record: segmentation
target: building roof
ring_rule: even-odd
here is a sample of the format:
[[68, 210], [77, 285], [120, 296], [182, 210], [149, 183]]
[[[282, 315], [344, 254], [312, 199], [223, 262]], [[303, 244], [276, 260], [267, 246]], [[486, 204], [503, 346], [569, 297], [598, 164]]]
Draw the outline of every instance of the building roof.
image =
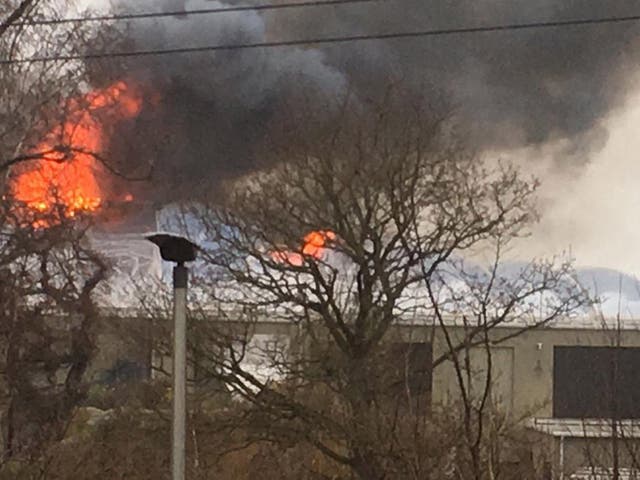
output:
[[[176, 212], [170, 209], [157, 215], [153, 222], [147, 221], [136, 230], [132, 228], [116, 232], [98, 231], [91, 233], [91, 240], [96, 249], [112, 262], [112, 271], [108, 279], [98, 288], [98, 302], [102, 308], [128, 316], [140, 308], [140, 293], [164, 289], [168, 292], [171, 276], [171, 265], [162, 262], [157, 247], [143, 237], [151, 231], [159, 229], [174, 231], [179, 228], [180, 222], [171, 221]], [[576, 268], [576, 280], [593, 296], [600, 300], [597, 306], [570, 317], [563, 317], [548, 325], [553, 328], [601, 329], [605, 328], [640, 329], [640, 283], [633, 276], [607, 268]], [[410, 315], [399, 315], [399, 323], [408, 325], [429, 323], [429, 313], [419, 298], [427, 296], [425, 292], [415, 289], [402, 300], [406, 308], [417, 312]], [[523, 317], [501, 325], [515, 328], [522, 327], [536, 320]], [[502, 267], [502, 272], [518, 272], [522, 265], [515, 262], [506, 262]], [[449, 314], [446, 319], [452, 325], [463, 325], [462, 316]], [[212, 315], [219, 311], [220, 306], [211, 306]], [[178, 231], [182, 234], [193, 236], [193, 232]], [[269, 321], [276, 321], [273, 316], [269, 315]], [[199, 243], [204, 238], [196, 238]]]

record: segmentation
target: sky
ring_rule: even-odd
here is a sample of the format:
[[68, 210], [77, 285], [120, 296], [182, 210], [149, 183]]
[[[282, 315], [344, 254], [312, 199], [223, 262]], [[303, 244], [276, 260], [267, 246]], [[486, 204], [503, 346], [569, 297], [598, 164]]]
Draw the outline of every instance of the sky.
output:
[[[526, 251], [534, 255], [547, 255], [569, 249], [579, 265], [606, 267], [615, 269], [640, 277], [640, 87], [625, 105], [602, 120], [610, 135], [603, 148], [595, 153], [585, 168], [576, 171], [562, 172], [550, 168], [546, 171], [538, 172], [542, 181], [541, 192], [541, 221], [533, 230], [533, 236], [525, 242]], [[526, 153], [527, 157], [535, 153]]]

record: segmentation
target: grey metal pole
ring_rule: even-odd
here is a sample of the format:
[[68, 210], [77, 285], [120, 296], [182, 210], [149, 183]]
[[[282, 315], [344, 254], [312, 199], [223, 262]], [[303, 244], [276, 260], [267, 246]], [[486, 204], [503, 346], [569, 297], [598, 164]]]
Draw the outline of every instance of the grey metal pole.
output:
[[188, 269], [182, 264], [177, 264], [173, 270], [174, 302], [174, 348], [173, 371], [173, 413], [172, 444], [172, 480], [185, 480], [185, 431], [186, 409], [186, 309], [188, 278]]

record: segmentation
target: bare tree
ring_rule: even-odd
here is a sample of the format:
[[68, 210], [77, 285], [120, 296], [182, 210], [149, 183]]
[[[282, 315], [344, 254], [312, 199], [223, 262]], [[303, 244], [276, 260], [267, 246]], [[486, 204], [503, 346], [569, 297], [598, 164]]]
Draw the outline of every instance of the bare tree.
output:
[[[595, 299], [596, 312], [601, 325], [605, 345], [594, 346], [591, 350], [591, 357], [596, 366], [589, 371], [589, 375], [600, 388], [595, 389], [587, 387], [591, 392], [585, 399], [581, 406], [590, 405], [588, 414], [582, 410], [582, 442], [583, 446], [582, 467], [578, 473], [587, 476], [600, 476], [614, 480], [635, 479], [640, 475], [640, 443], [635, 432], [638, 421], [638, 411], [634, 406], [637, 393], [629, 376], [640, 358], [637, 350], [625, 342], [625, 332], [629, 331], [622, 309], [622, 300], [625, 295], [623, 288], [623, 277], [620, 273], [617, 293], [618, 301], [615, 317], [607, 317], [602, 308], [598, 308], [601, 298]], [[594, 281], [593, 289], [598, 296], [598, 284]], [[575, 441], [581, 436], [578, 431]]]
[[[44, 445], [63, 436], [65, 426], [86, 394], [85, 374], [95, 350], [94, 339], [97, 316], [94, 295], [95, 289], [107, 275], [108, 265], [91, 247], [85, 234], [94, 220], [80, 208], [72, 211], [65, 203], [64, 193], [51, 184], [46, 208], [35, 207], [17, 196], [11, 185], [20, 174], [39, 168], [37, 162], [63, 163], [72, 161], [78, 154], [91, 155], [98, 161], [102, 160], [100, 151], [84, 152], [85, 145], [69, 132], [86, 131], [86, 124], [99, 114], [86, 91], [86, 73], [82, 63], [51, 61], [30, 63], [7, 63], [0, 66], [0, 188], [0, 306], [3, 455], [4, 461], [41, 454]], [[86, 25], [33, 25], [35, 20], [60, 18], [72, 3], [53, 0], [4, 2], [0, 9], [0, 50], [3, 60], [21, 60], [35, 53], [54, 56], [82, 50], [93, 33]], [[109, 104], [109, 99], [99, 99], [101, 104]]]
[[[110, 89], [104, 79], [114, 76], [106, 73], [106, 67], [98, 61], [88, 66], [81, 61], [54, 60], [55, 58], [81, 53], [90, 45], [93, 50], [99, 50], [118, 41], [119, 35], [116, 29], [105, 26], [98, 29], [90, 23], [69, 23], [53, 21], [74, 12], [74, 2], [55, 0], [36, 0], [32, 1], [11, 2], [1, 7], [0, 17], [5, 18], [0, 29], [0, 51], [2, 58], [8, 62], [0, 65], [0, 174], [5, 177], [11, 169], [24, 164], [33, 165], [34, 161], [61, 163], [70, 161], [80, 155], [89, 156], [106, 173], [134, 180], [148, 179], [150, 172], [149, 163], [142, 162], [123, 168], [124, 163], [115, 161], [108, 153], [108, 135], [118, 120], [134, 117], [136, 113], [111, 108], [127, 95], [129, 108], [135, 100], [142, 102], [141, 93], [126, 83], [126, 75], [113, 79]], [[88, 116], [92, 116], [104, 134], [104, 145], [96, 145], [84, 138]], [[51, 57], [49, 61], [28, 61], [36, 53], [40, 56]], [[110, 67], [109, 72], [118, 70]]]
[[24, 17], [28, 15], [29, 10], [33, 8], [38, 2], [38, 0], [23, 0], [16, 5], [10, 5], [5, 8], [8, 13], [5, 18], [4, 17], [0, 23], [0, 38], [4, 35], [8, 29], [18, 22]]
[[[379, 103], [348, 99], [321, 112], [295, 111], [281, 122], [264, 154], [272, 167], [228, 186], [227, 202], [195, 206], [185, 213], [183, 226], [202, 239], [204, 264], [196, 274], [194, 298], [202, 303], [195, 315], [192, 352], [204, 374], [222, 381], [249, 405], [240, 420], [235, 418], [228, 424], [238, 430], [240, 421], [249, 438], [287, 445], [306, 443], [359, 478], [453, 478], [446, 475], [461, 475], [465, 478], [499, 478], [487, 473], [488, 457], [480, 452], [488, 430], [482, 422], [492, 379], [489, 373], [478, 403], [468, 395], [469, 383], [462, 378], [466, 352], [473, 347], [485, 348], [491, 372], [491, 346], [506, 340], [496, 327], [516, 320], [523, 326], [512, 336], [576, 311], [585, 301], [582, 292], [567, 281], [571, 266], [562, 261], [534, 262], [512, 276], [499, 273], [502, 249], [521, 234], [534, 219], [533, 198], [537, 182], [522, 179], [515, 169], [499, 163], [485, 163], [462, 147], [450, 122], [423, 102], [410, 101], [392, 93]], [[410, 363], [392, 347], [395, 342], [444, 342], [444, 352], [432, 364], [454, 361], [463, 399], [462, 446], [449, 435], [439, 435], [426, 399], [420, 409], [399, 401], [404, 396], [391, 387], [397, 380], [393, 362]], [[289, 328], [285, 342], [256, 345], [255, 336], [266, 323], [278, 320]], [[496, 258], [488, 272], [472, 268], [474, 258], [491, 250]], [[404, 390], [410, 399], [429, 393], [411, 386], [410, 368], [402, 368]], [[450, 325], [462, 322], [464, 335], [452, 335]], [[468, 457], [466, 466], [450, 467]], [[263, 374], [248, 363], [261, 364]], [[306, 115], [305, 122], [299, 122], [296, 115]]]
[[94, 352], [94, 337], [98, 311], [94, 301], [94, 291], [107, 274], [107, 263], [93, 251], [84, 234], [91, 220], [78, 217], [71, 219], [56, 215], [55, 222], [46, 228], [40, 226], [39, 217], [50, 214], [38, 214], [38, 220], [24, 223], [24, 218], [15, 219], [12, 205], [3, 204], [2, 219], [14, 227], [3, 236], [0, 251], [2, 302], [0, 312], [0, 323], [2, 335], [2, 354], [4, 459], [8, 460], [18, 454], [39, 454], [39, 448], [47, 441], [61, 437], [74, 409], [84, 398], [87, 387], [84, 376]]
[[[508, 444], [515, 445], [512, 428], [527, 416], [509, 417], [509, 398], [501, 399], [499, 390], [494, 355], [502, 344], [532, 329], [540, 328], [587, 305], [588, 297], [571, 279], [572, 271], [571, 264], [566, 260], [537, 261], [510, 269], [505, 266], [502, 259], [507, 239], [501, 235], [496, 235], [492, 249], [494, 257], [486, 268], [467, 267], [464, 261], [456, 263], [455, 270], [446, 272], [439, 282], [428, 283], [426, 287], [444, 348], [442, 353], [434, 359], [433, 366], [449, 365], [459, 392], [459, 404], [463, 427], [463, 449], [458, 459], [458, 466], [474, 478], [503, 478], [502, 465], [504, 461], [501, 450]], [[520, 431], [522, 444], [526, 444], [527, 436]], [[512, 327], [505, 330], [501, 326]]]
[[[0, 143], [0, 168], [4, 175], [10, 166], [18, 162], [35, 158], [40, 158], [45, 154], [38, 151], [37, 145], [59, 120], [60, 112], [54, 113], [62, 98], [77, 91], [82, 69], [80, 65], [53, 61], [42, 63], [25, 63], [5, 64], [0, 67], [0, 88], [2, 92]], [[78, 46], [76, 42], [83, 34], [82, 28], [65, 26], [29, 26], [29, 22], [44, 17], [55, 18], [64, 12], [63, 5], [57, 1], [34, 1], [8, 2], [3, 7], [3, 20], [0, 32], [0, 49], [3, 59], [10, 60], [19, 59], [34, 51], [55, 55], [69, 52]]]

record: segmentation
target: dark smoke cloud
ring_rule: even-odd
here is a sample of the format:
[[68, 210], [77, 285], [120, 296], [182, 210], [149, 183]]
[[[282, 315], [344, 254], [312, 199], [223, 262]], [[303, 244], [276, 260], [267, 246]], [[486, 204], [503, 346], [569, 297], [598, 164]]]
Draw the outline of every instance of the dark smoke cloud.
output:
[[[603, 115], [623, 102], [640, 55], [637, 23], [555, 28], [473, 34], [360, 44], [357, 49], [338, 47], [328, 50], [330, 62], [346, 72], [349, 78], [369, 83], [390, 71], [420, 87], [422, 83], [440, 90], [449, 96], [461, 119], [484, 146], [523, 146], [564, 138], [575, 139], [574, 157], [590, 149], [580, 145], [589, 141], [602, 142], [598, 124]], [[290, 14], [280, 22], [292, 36], [320, 34], [327, 24], [333, 32], [379, 32], [408, 31], [638, 14], [638, 1], [604, 2], [600, 0], [404, 0], [399, 2], [381, 2], [366, 11], [353, 7], [319, 17], [296, 13]]]
[[[349, 88], [359, 96], [376, 95], [393, 77], [409, 88], [444, 96], [475, 148], [507, 148], [542, 145], [554, 140], [567, 140], [567, 149], [557, 162], [574, 164], [587, 161], [590, 152], [602, 146], [607, 136], [599, 121], [611, 110], [622, 105], [632, 84], [640, 54], [638, 25], [631, 23], [474, 34], [405, 40], [377, 41], [328, 47], [238, 51], [137, 59], [127, 66], [131, 74], [152, 84], [162, 93], [163, 100], [157, 110], [145, 112], [135, 133], [139, 139], [154, 133], [160, 162], [164, 157], [174, 179], [188, 178], [209, 179], [253, 168], [255, 161], [253, 147], [283, 99], [302, 85], [310, 85], [333, 96]], [[299, 38], [362, 33], [377, 33], [638, 14], [637, 1], [567, 0], [391, 0], [378, 3], [326, 8], [310, 8], [260, 14], [248, 12], [233, 14], [173, 17], [165, 20], [133, 23], [126, 33], [129, 48], [144, 49]], [[217, 1], [164, 1], [167, 10], [185, 10], [221, 6]], [[147, 0], [135, 3], [138, 10], [158, 10], [158, 1]]]
[[[210, 52], [205, 54], [140, 57], [124, 63], [111, 75], [132, 77], [147, 90], [150, 98], [155, 97], [158, 101], [149, 101], [137, 122], [125, 124], [112, 143], [112, 154], [127, 161], [135, 161], [141, 157], [151, 157], [157, 165], [158, 180], [153, 187], [164, 186], [160, 194], [169, 197], [195, 194], [194, 187], [212, 188], [218, 180], [250, 170], [261, 160], [256, 157], [256, 148], [283, 100], [308, 87], [334, 98], [345, 90], [348, 79], [340, 70], [327, 64], [323, 52], [312, 49], [292, 48], [275, 52], [255, 50]], [[268, 34], [265, 19], [253, 11], [220, 15], [178, 16], [146, 22], [133, 22], [126, 31], [123, 48], [141, 50], [191, 46], [264, 41]], [[163, 2], [166, 11], [222, 7], [221, 3], [210, 1], [167, 1]], [[158, 1], [146, 0], [135, 4], [138, 11], [158, 11]]]

